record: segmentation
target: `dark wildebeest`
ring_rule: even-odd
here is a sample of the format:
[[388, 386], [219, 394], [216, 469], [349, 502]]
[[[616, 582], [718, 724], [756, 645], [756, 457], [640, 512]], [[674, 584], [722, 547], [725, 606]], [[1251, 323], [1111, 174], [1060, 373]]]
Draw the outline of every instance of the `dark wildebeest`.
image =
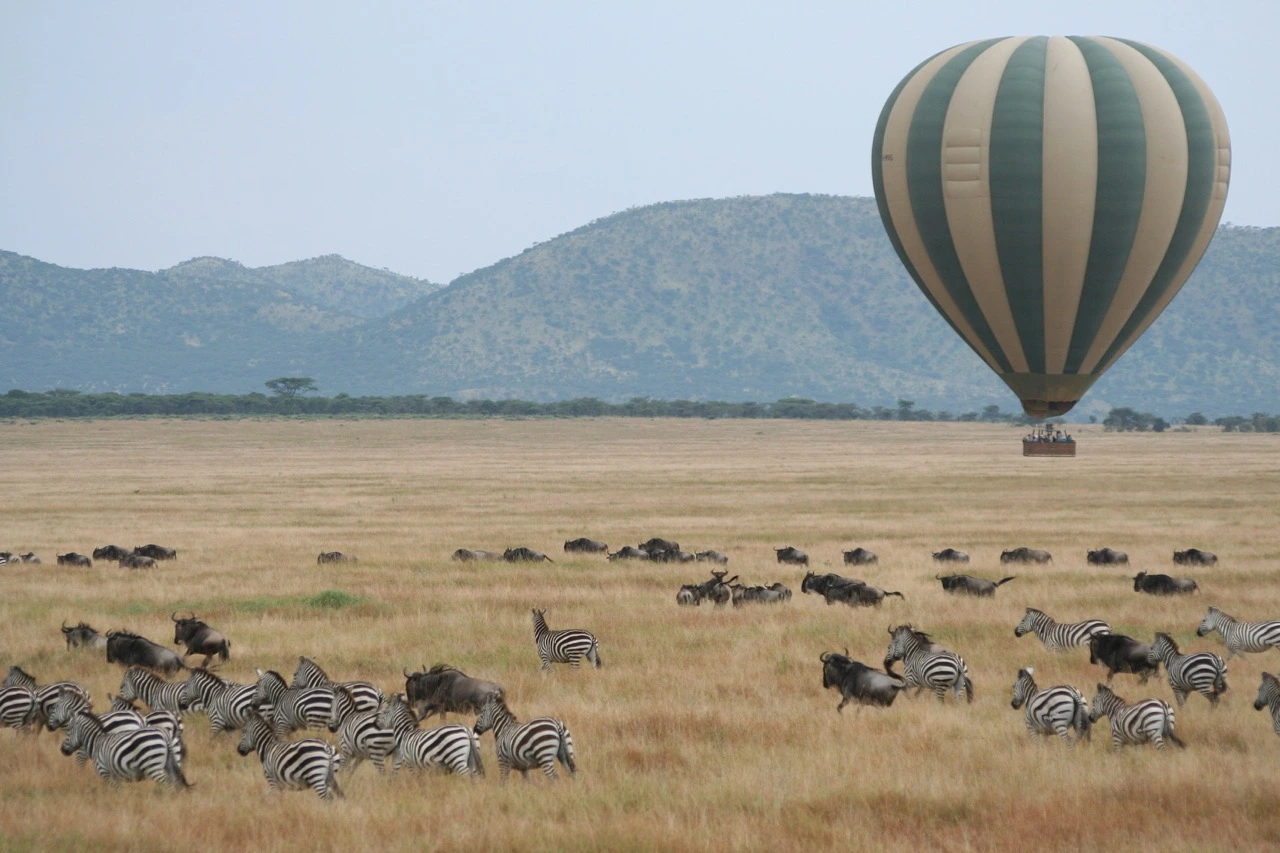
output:
[[178, 654], [137, 634], [123, 630], [107, 632], [106, 656], [109, 663], [118, 663], [124, 666], [138, 666], [160, 672], [167, 676], [186, 668]]
[[1139, 683], [1145, 683], [1152, 674], [1158, 672], [1159, 664], [1147, 661], [1151, 646], [1122, 634], [1097, 634], [1090, 639], [1090, 664], [1107, 666], [1108, 672], [1107, 680], [1109, 684], [1116, 673], [1131, 673], [1139, 675]]
[[871, 705], [885, 707], [891, 706], [898, 694], [906, 685], [900, 677], [867, 666], [850, 658], [847, 649], [843, 655], [833, 652], [825, 652], [819, 657], [823, 664], [823, 689], [836, 687], [843, 697], [836, 710], [842, 713], [842, 708], [852, 700], [859, 705]]
[[1198, 591], [1198, 585], [1194, 580], [1187, 578], [1174, 578], [1165, 574], [1149, 574], [1145, 572], [1140, 572], [1134, 578], [1134, 591], [1157, 595], [1191, 594]]
[[516, 548], [506, 548], [502, 558], [508, 562], [555, 562], [541, 552], [525, 547], [518, 547]]
[[18, 559], [25, 564], [42, 564], [42, 561], [33, 551], [18, 555]]
[[155, 558], [145, 556], [137, 554], [129, 554], [118, 561], [119, 568], [140, 569], [155, 568], [157, 564]]
[[407, 702], [422, 720], [438, 712], [443, 718], [448, 713], [478, 713], [490, 696], [504, 696], [503, 688], [494, 682], [473, 678], [446, 664], [440, 663], [419, 673], [405, 673]]
[[205, 655], [201, 667], [206, 669], [215, 654], [224, 662], [229, 659], [230, 642], [222, 633], [209, 627], [206, 623], [197, 619], [194, 615], [180, 619], [173, 613], [171, 617], [175, 624], [175, 632], [174, 643], [185, 645], [187, 650], [182, 659], [197, 653]]
[[676, 599], [678, 606], [699, 606], [702, 596], [699, 585], [693, 584], [684, 584], [677, 593]]
[[1195, 548], [1191, 548], [1186, 550], [1173, 552], [1173, 563], [1181, 565], [1213, 565], [1217, 563], [1218, 558], [1215, 554]]
[[113, 561], [118, 561], [135, 552], [115, 545], [109, 545], [93, 549], [93, 559], [103, 559]]
[[499, 553], [476, 549], [459, 548], [452, 554], [451, 559], [455, 561], [467, 562], [476, 561], [503, 561], [503, 555]]
[[712, 577], [698, 586], [698, 590], [701, 597], [711, 599], [716, 607], [723, 606], [731, 601], [732, 595], [730, 584], [737, 580], [737, 575], [725, 580], [727, 570], [711, 571]]
[[730, 588], [733, 607], [739, 607], [746, 603], [781, 603], [791, 599], [791, 591], [781, 583], [777, 582], [769, 586], [757, 586], [747, 587], [740, 584], [735, 584]]
[[1016, 576], [1006, 577], [998, 581], [977, 578], [960, 574], [961, 575], [935, 576], [941, 583], [944, 590], [954, 594], [964, 594], [982, 597], [992, 597], [998, 587], [1016, 578]]
[[705, 550], [707, 551], [695, 552], [695, 559], [698, 561], [708, 561], [723, 565], [728, 563], [728, 556], [715, 550]]
[[650, 559], [650, 553], [643, 549], [630, 546], [625, 546], [618, 551], [608, 555], [608, 559], [611, 561], [622, 559]]
[[851, 606], [870, 606], [879, 607], [882, 601], [887, 597], [896, 596], [905, 600], [903, 593], [896, 591], [888, 591], [866, 584], [847, 586], [848, 593], [843, 593], [846, 588], [838, 587], [829, 588], [829, 594], [834, 592], [839, 595], [846, 595], [843, 600]]
[[858, 547], [852, 550], [843, 552], [844, 564], [849, 565], [857, 565], [878, 564], [878, 556], [873, 552], [861, 547]]
[[87, 556], [74, 552], [70, 552], [65, 554], [57, 555], [57, 565], [65, 565], [91, 567], [92, 563], [91, 559]]
[[1096, 550], [1089, 550], [1087, 553], [1087, 563], [1092, 564], [1103, 565], [1122, 564], [1126, 565], [1130, 562], [1127, 553], [1114, 550], [1108, 547], [1106, 547]]
[[165, 547], [154, 544], [149, 544], [142, 546], [135, 546], [134, 552], [140, 555], [148, 557], [157, 560], [169, 560], [176, 559], [177, 554], [175, 549]]
[[806, 594], [814, 593], [826, 596], [827, 590], [833, 586], [866, 585], [861, 579], [847, 578], [834, 573], [828, 573], [821, 575], [815, 575], [812, 571], [808, 571], [802, 580], [801, 591]]
[[321, 564], [351, 562], [358, 562], [357, 556], [337, 551], [330, 552], [321, 552], [317, 558], [317, 564]]
[[967, 553], [949, 547], [937, 552], [933, 552], [932, 556], [935, 561], [942, 562], [949, 562], [968, 563], [970, 558]]
[[662, 562], [666, 563], [673, 562], [682, 563], [695, 561], [695, 554], [677, 549], [670, 549], [672, 550], [650, 551], [650, 559], [655, 562]]
[[1053, 562], [1050, 552], [1026, 547], [1019, 547], [1003, 551], [1000, 559], [1002, 563], [1041, 564]]
[[639, 548], [647, 552], [677, 550], [679, 550], [679, 544], [673, 541], [655, 537], [647, 541], [639, 544]]
[[73, 627], [67, 627], [64, 621], [61, 627], [68, 649], [75, 647], [81, 647], [97, 649], [105, 647], [107, 639], [86, 623], [82, 621]]
[[776, 557], [778, 563], [782, 563], [796, 565], [809, 565], [809, 556], [804, 552], [791, 546], [787, 546], [782, 548], [775, 548]]
[[567, 553], [608, 553], [608, 544], [584, 537], [564, 542], [564, 551]]

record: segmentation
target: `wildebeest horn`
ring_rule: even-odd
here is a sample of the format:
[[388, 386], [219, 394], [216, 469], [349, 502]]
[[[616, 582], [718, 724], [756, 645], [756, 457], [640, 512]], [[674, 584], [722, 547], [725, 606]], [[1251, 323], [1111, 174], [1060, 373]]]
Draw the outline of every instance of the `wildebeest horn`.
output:
[[892, 635], [894, 631], [891, 625], [887, 628], [887, 632]]
[[176, 612], [172, 612], [174, 613], [171, 613], [171, 620], [175, 622], [175, 623], [179, 621], [176, 616]]
[[409, 673], [408, 673], [406, 669], [402, 668], [402, 672], [405, 678], [407, 679], [411, 677]]
[[66, 625], [64, 619], [61, 626], [62, 633], [70, 633], [72, 629], [69, 629]]
[[820, 661], [826, 664], [831, 654], [830, 652], [823, 652], [820, 656]]
[[941, 580], [941, 576], [939, 574], [935, 574], [935, 579]]
[[849, 651], [847, 647], [845, 647], [845, 651], [844, 653], [845, 657], [850, 657]]

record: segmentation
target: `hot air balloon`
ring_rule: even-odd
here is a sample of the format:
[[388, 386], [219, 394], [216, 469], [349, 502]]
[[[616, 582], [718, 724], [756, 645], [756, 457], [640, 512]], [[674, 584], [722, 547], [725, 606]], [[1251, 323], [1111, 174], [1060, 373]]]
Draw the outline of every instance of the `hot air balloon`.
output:
[[913, 69], [890, 94], [876, 126], [872, 154], [873, 183], [880, 214], [893, 246], [919, 288], [958, 334], [1016, 394], [1028, 415], [1040, 418], [1066, 413], [1147, 328], [1174, 297], [1202, 257], [1221, 217], [1229, 183], [1230, 147], [1224, 112], [1203, 81], [1184, 63], [1159, 48], [1124, 39], [1074, 36], [1001, 38], [961, 44], [937, 54]]

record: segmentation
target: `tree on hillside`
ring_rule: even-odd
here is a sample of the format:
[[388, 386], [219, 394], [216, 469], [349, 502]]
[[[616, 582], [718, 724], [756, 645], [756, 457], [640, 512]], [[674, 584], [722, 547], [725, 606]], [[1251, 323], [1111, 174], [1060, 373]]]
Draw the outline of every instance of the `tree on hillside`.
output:
[[1147, 431], [1162, 432], [1168, 429], [1169, 424], [1162, 418], [1148, 413], [1137, 411], [1130, 407], [1120, 407], [1111, 409], [1103, 423], [1107, 431], [1136, 431], [1143, 432]]
[[292, 398], [305, 393], [317, 391], [318, 387], [313, 379], [309, 377], [281, 377], [266, 381], [265, 386], [276, 396], [286, 398]]

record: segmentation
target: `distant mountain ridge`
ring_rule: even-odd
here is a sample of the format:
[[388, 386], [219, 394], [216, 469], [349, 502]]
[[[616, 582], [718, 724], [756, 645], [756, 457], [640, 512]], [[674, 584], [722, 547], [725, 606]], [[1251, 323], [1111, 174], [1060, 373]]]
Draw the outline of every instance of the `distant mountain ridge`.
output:
[[[127, 270], [70, 270], [0, 251], [0, 388], [236, 392], [261, 390], [263, 380], [282, 375], [313, 375], [325, 393], [438, 395], [549, 400], [578, 396], [764, 400], [793, 396], [887, 406], [907, 397], [923, 407], [967, 410], [993, 402], [1015, 409], [1011, 395], [938, 317], [906, 275], [885, 236], [872, 199], [830, 196], [777, 195], [661, 203], [608, 216], [463, 277], [444, 288], [332, 256], [255, 269], [217, 258], [197, 258], [156, 274]], [[1085, 414], [1123, 405], [1162, 413], [1274, 411], [1280, 401], [1280, 229], [1223, 227], [1183, 292], [1136, 346], [1099, 382], [1080, 407]]]

